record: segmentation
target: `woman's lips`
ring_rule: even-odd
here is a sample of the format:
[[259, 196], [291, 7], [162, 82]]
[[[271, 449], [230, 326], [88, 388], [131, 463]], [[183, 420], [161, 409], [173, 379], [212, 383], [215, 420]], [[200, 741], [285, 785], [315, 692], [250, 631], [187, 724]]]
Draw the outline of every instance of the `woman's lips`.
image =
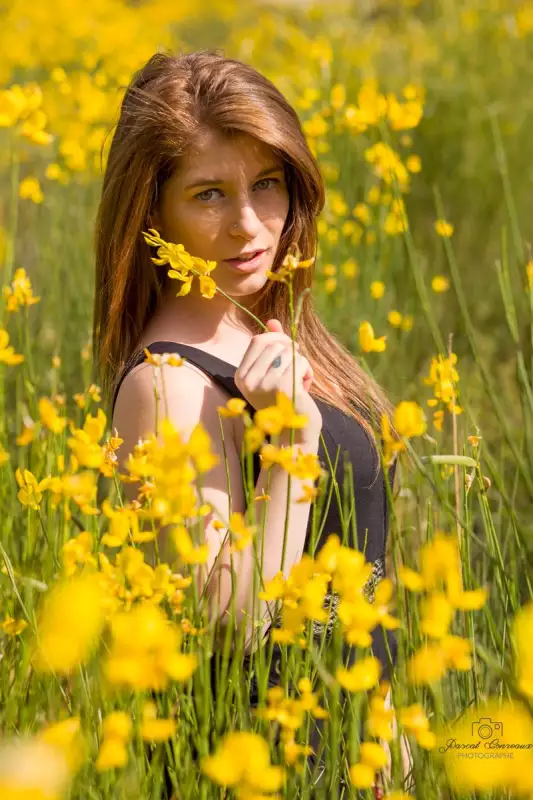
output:
[[228, 259], [223, 261], [239, 272], [245, 273], [254, 271], [261, 263], [263, 257], [267, 250], [264, 250], [257, 253], [251, 260], [241, 261], [237, 259]]

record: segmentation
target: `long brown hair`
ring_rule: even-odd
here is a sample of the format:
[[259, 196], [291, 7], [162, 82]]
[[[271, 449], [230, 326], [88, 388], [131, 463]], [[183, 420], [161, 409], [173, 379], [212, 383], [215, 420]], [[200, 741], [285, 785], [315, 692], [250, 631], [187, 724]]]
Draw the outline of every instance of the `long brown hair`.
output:
[[[153, 254], [140, 233], [148, 227], [162, 187], [201, 133], [212, 129], [224, 134], [246, 133], [269, 145], [284, 161], [291, 204], [272, 270], [278, 270], [292, 243], [296, 243], [304, 260], [317, 254], [317, 218], [325, 203], [325, 188], [318, 163], [309, 149], [298, 115], [273, 83], [251, 66], [208, 49], [182, 55], [158, 52], [135, 74], [123, 97], [119, 119], [110, 147], [95, 228], [96, 275], [93, 327], [93, 347], [96, 380], [99, 372], [104, 400], [107, 404], [126, 365], [136, 353], [143, 330], [158, 307], [166, 287], [166, 270], [155, 266], [151, 260]], [[379, 385], [361, 368], [352, 354], [327, 330], [314, 309], [310, 292], [304, 296], [296, 338], [314, 370], [313, 394], [355, 418], [367, 432], [377, 455], [373, 420], [379, 424], [383, 413], [389, 417], [393, 436], [397, 436], [392, 420], [393, 406]], [[287, 285], [268, 280], [251, 310], [260, 319], [278, 318], [287, 334], [291, 332]], [[296, 270], [294, 281], [294, 303], [313, 281], [313, 267]], [[332, 389], [332, 384], [338, 385], [342, 399]]]

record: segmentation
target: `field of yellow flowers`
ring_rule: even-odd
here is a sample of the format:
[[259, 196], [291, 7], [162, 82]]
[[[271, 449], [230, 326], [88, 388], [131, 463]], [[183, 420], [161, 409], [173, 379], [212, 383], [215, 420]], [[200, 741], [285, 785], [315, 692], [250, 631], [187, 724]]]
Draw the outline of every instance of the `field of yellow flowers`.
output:
[[[533, 797], [533, 253], [531, 247], [533, 4], [530, 0], [376, 0], [315, 3], [167, 2], [163, 0], [49, 0], [48, 4], [5, 0], [0, 29], [0, 551], [0, 800], [236, 797], [242, 800], [303, 797], [373, 797], [376, 775], [393, 755], [389, 770], [382, 771], [382, 796], [392, 799]], [[92, 367], [93, 225], [105, 160], [122, 95], [133, 74], [156, 50], [216, 49], [252, 64], [272, 79], [298, 111], [328, 186], [312, 289], [323, 320], [385, 388], [395, 403], [400, 444], [385, 439], [384, 461], [399, 448], [400, 467], [391, 513], [389, 568], [372, 604], [358, 592], [366, 576], [364, 559], [333, 535], [323, 551], [265, 587], [263, 595], [287, 612], [276, 637], [283, 652], [283, 688], [269, 692], [260, 684], [259, 710], [249, 713], [237, 659], [223, 663], [217, 704], [210, 698], [209, 672], [215, 634], [193, 578], [206, 553], [194, 530], [176, 525], [177, 561], [151, 556], [158, 507], [176, 523], [192, 505], [190, 478], [211, 468], [211, 442], [201, 435], [185, 443], [171, 426], [138, 447], [124, 475], [117, 468], [117, 437]], [[307, 634], [320, 615], [328, 586], [339, 593], [343, 612], [331, 653], [316, 647]], [[369, 633], [377, 624], [397, 630], [399, 662], [389, 685], [368, 649]], [[325, 780], [314, 786], [308, 736], [312, 718], [324, 723]], [[236, 514], [227, 524], [237, 547], [253, 546], [254, 527]], [[331, 656], [343, 638], [361, 649], [356, 667], [342, 670]], [[404, 778], [399, 737], [409, 741], [413, 770]], [[142, 502], [127, 504], [122, 484], [138, 480]]]

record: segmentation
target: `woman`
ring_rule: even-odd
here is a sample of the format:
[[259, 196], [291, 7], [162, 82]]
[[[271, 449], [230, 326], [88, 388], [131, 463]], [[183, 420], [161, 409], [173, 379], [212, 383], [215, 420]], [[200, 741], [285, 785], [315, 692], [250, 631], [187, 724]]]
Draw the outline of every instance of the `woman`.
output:
[[[156, 413], [152, 367], [145, 362], [144, 347], [156, 354], [175, 352], [186, 359], [181, 368], [162, 366], [170, 419], [185, 436], [200, 421], [208, 432], [221, 461], [204, 477], [203, 500], [224, 511], [228, 506], [226, 458], [231, 484], [231, 510], [245, 512], [249, 502], [240, 467], [244, 428], [240, 417], [220, 417], [226, 449], [223, 453], [217, 408], [233, 396], [245, 399], [249, 412], [274, 404], [278, 389], [292, 396], [293, 357], [288, 287], [267, 277], [267, 269], [276, 273], [294, 242], [305, 260], [316, 255], [316, 219], [324, 204], [324, 187], [318, 164], [309, 149], [297, 114], [272, 83], [250, 66], [207, 50], [182, 56], [158, 53], [133, 78], [124, 96], [119, 122], [110, 147], [96, 229], [96, 287], [94, 317], [94, 349], [106, 398], [113, 398], [113, 425], [124, 440], [118, 453], [122, 466], [140, 437], [153, 430]], [[308, 416], [307, 428], [295, 431], [295, 441], [304, 452], [318, 454], [323, 469], [336, 462], [339, 445], [353, 471], [358, 543], [375, 568], [367, 589], [370, 598], [376, 582], [384, 575], [388, 512], [385, 484], [371, 420], [392, 412], [392, 406], [379, 387], [321, 323], [306, 292], [297, 328], [295, 410]], [[190, 254], [218, 263], [212, 278], [231, 300], [219, 293], [206, 300], [194, 279], [189, 291], [176, 297], [179, 285], [151, 261], [152, 253], [141, 234], [154, 227], [166, 241], [181, 243]], [[341, 533], [341, 512], [334, 493], [319, 542], [311, 542], [311, 502], [295, 502], [302, 494], [302, 482], [293, 477], [284, 571], [286, 575], [305, 551], [317, 552], [329, 533]], [[266, 581], [281, 568], [288, 477], [279, 466], [271, 467], [267, 521], [265, 526], [263, 576]], [[232, 590], [223, 531], [212, 528], [213, 514], [205, 518], [205, 535], [209, 548], [208, 570], [218, 561], [208, 588], [215, 617], [230, 605]], [[252, 578], [250, 547], [239, 555], [237, 608], [246, 610]], [[383, 677], [387, 677], [396, 653], [394, 637], [384, 638], [382, 629], [374, 631], [374, 652], [383, 663]], [[312, 269], [295, 270], [294, 303], [312, 282]], [[254, 456], [255, 497], [262, 494], [270, 471]], [[247, 627], [249, 653], [257, 646], [245, 612], [237, 620]], [[343, 484], [345, 467], [342, 451], [335, 472], [340, 488]], [[125, 484], [128, 500], [136, 497], [135, 487]], [[268, 325], [265, 333], [246, 309]], [[289, 435], [281, 434], [278, 444], [289, 444]], [[388, 474], [392, 487], [394, 464]]]

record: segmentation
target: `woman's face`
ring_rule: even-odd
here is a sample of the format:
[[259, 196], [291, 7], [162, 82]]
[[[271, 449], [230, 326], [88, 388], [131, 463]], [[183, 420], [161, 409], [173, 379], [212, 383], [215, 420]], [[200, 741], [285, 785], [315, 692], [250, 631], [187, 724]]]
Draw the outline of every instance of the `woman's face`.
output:
[[[217, 284], [230, 295], [240, 296], [258, 292], [267, 281], [266, 271], [272, 268], [289, 209], [289, 196], [285, 178], [283, 160], [274, 154], [267, 145], [246, 134], [238, 134], [230, 138], [211, 131], [191, 155], [183, 158], [179, 168], [163, 186], [158, 211], [152, 218], [153, 225], [165, 240], [182, 244], [191, 255], [218, 262], [211, 275]], [[254, 251], [265, 251], [250, 265], [247, 273], [226, 261]]]

